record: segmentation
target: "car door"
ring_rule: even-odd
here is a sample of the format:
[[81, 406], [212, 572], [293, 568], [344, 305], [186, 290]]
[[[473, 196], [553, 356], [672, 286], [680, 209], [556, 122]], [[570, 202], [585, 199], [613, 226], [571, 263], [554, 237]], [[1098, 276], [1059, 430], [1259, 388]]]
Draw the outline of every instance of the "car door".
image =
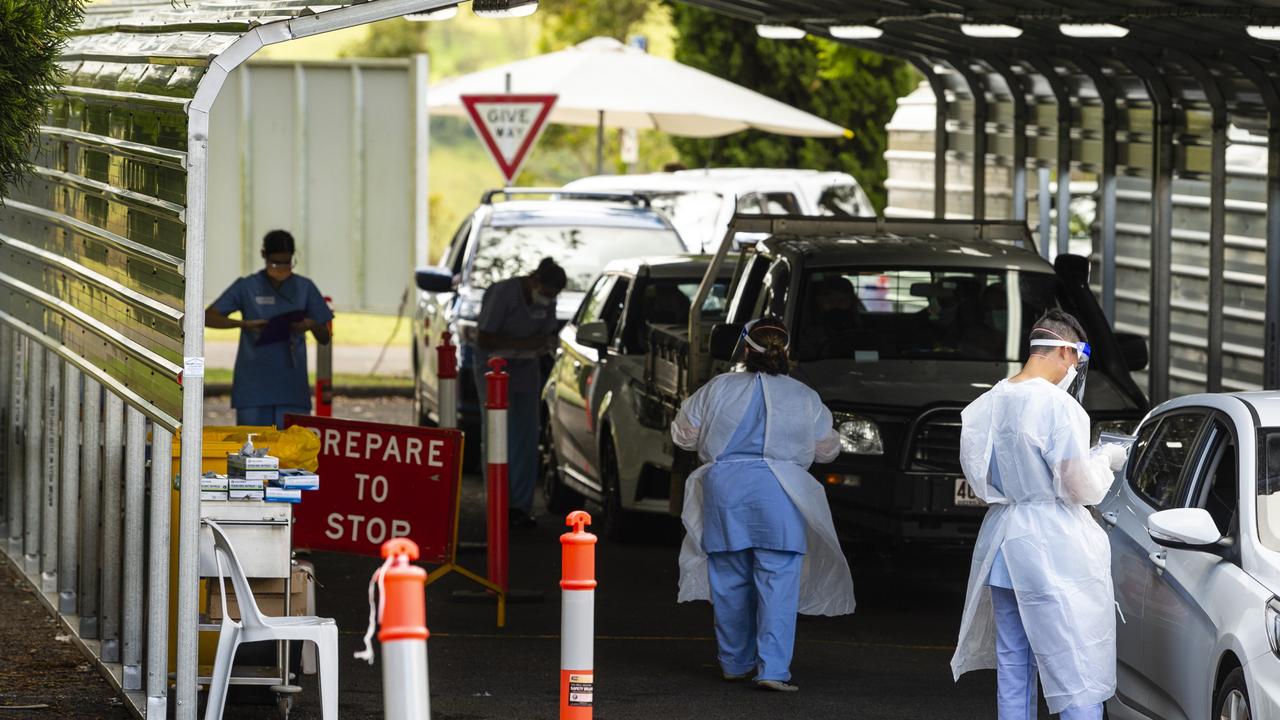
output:
[[575, 476], [587, 473], [591, 480], [599, 479], [591, 472], [594, 462], [583, 450], [590, 444], [590, 429], [586, 415], [587, 401], [584, 372], [593, 368], [598, 359], [597, 350], [581, 344], [577, 341], [577, 330], [584, 324], [601, 320], [608, 300], [618, 280], [616, 274], [604, 274], [598, 278], [586, 296], [576, 315], [561, 332], [561, 352], [554, 367], [555, 388], [553, 413], [556, 424], [556, 441], [560, 459]]
[[[1164, 559], [1148, 586], [1144, 605], [1143, 638], [1144, 664], [1153, 689], [1152, 715], [1170, 720], [1209, 717], [1218, 659], [1214, 652], [1230, 618], [1225, 616], [1222, 598], [1247, 596], [1250, 583], [1237, 560], [1202, 551], [1160, 548], [1156, 557]], [[1210, 416], [1196, 454], [1192, 459], [1183, 506], [1203, 508], [1212, 515], [1222, 536], [1238, 536], [1239, 489], [1237, 440], [1232, 422], [1222, 414]]]
[[1179, 410], [1150, 419], [1139, 430], [1124, 479], [1099, 509], [1108, 530], [1112, 552], [1112, 575], [1119, 616], [1117, 620], [1117, 697], [1125, 705], [1150, 716], [1155, 690], [1147, 654], [1144, 650], [1144, 603], [1147, 590], [1155, 574], [1155, 559], [1161, 548], [1151, 540], [1146, 530], [1147, 518], [1155, 511], [1177, 507], [1182, 497], [1187, 465], [1199, 438], [1207, 414], [1202, 410]]
[[[417, 348], [421, 384], [423, 388], [427, 407], [435, 408], [438, 370], [438, 358], [434, 348], [439, 344], [442, 333], [448, 330], [449, 308], [455, 300], [456, 292], [434, 293], [418, 292], [417, 323], [414, 334], [419, 339]], [[462, 259], [473, 222], [469, 216], [458, 229], [441, 259], [439, 266], [450, 269], [456, 279], [460, 276]], [[454, 337], [454, 343], [458, 345], [458, 339]]]

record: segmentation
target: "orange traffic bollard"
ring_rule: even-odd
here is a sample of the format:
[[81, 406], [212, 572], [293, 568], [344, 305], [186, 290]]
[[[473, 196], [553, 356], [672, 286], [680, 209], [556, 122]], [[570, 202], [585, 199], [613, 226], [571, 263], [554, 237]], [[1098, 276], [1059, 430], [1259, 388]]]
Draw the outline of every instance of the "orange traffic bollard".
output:
[[508, 476], [508, 375], [505, 371], [506, 360], [497, 357], [489, 359], [488, 365], [492, 369], [486, 375], [487, 398], [485, 410], [487, 421], [486, 449], [487, 455], [487, 466], [486, 470], [488, 511], [488, 579], [505, 593], [509, 592], [508, 577], [508, 505], [509, 499]]
[[593, 653], [595, 570], [595, 554], [596, 536], [585, 531], [585, 527], [591, 523], [591, 517], [587, 512], [579, 510], [569, 514], [565, 523], [574, 530], [559, 537], [562, 545], [562, 606], [560, 720], [588, 720], [592, 719], [594, 663]]
[[426, 625], [425, 586], [427, 575], [425, 570], [409, 563], [419, 558], [419, 548], [412, 540], [402, 537], [384, 542], [381, 553], [390, 562], [382, 571], [381, 583], [382, 587], [381, 629], [378, 634], [383, 654], [384, 719], [389, 720], [430, 720], [426, 642], [429, 635]]
[[458, 370], [457, 347], [452, 344], [452, 333], [444, 332], [441, 336], [441, 344], [436, 348], [437, 354], [437, 407], [439, 427], [454, 429], [458, 427], [457, 413], [458, 409]]

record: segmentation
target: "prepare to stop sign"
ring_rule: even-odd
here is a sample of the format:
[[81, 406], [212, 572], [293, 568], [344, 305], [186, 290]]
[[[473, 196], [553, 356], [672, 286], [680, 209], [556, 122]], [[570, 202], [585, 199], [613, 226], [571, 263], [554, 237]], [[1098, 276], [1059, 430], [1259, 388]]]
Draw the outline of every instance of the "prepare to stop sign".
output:
[[320, 490], [308, 493], [304, 502], [295, 507], [294, 546], [378, 556], [383, 542], [394, 537], [409, 537], [419, 545], [425, 562], [443, 562], [450, 556], [460, 471], [461, 432], [297, 415], [288, 415], [286, 425], [299, 425], [315, 433], [321, 442], [319, 460]]

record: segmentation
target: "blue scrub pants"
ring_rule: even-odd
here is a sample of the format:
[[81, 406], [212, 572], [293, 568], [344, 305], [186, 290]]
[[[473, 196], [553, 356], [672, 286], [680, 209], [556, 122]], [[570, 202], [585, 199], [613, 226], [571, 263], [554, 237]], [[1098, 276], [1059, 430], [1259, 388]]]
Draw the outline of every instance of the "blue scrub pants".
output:
[[268, 426], [273, 425], [278, 429], [284, 429], [284, 414], [299, 414], [308, 415], [312, 412], [310, 405], [304, 406], [276, 405], [262, 405], [236, 408], [236, 419], [237, 425], [246, 426]]
[[803, 554], [761, 549], [748, 549], [734, 552], [713, 552], [708, 555], [709, 582], [719, 651], [718, 658], [724, 674], [745, 675], [755, 670], [757, 679], [787, 681], [791, 678], [789, 667], [793, 653]]
[[[1037, 708], [1038, 690], [1038, 668], [1021, 619], [1015, 593], [1012, 589], [990, 586], [996, 625], [997, 690], [998, 720], [1035, 720], [1038, 716]], [[1058, 716], [1064, 720], [1100, 720], [1103, 716], [1103, 704], [1067, 708]]]
[[[518, 392], [509, 390], [507, 419], [508, 429], [508, 476], [509, 508], [519, 510], [531, 515], [536, 484], [539, 459], [538, 446], [541, 432], [540, 395], [539, 391]], [[481, 446], [483, 450], [483, 438], [487, 438], [487, 414], [484, 409], [487, 399], [487, 386], [484, 373], [476, 374], [476, 383], [481, 415]], [[487, 468], [486, 456], [482, 455], [481, 462]]]

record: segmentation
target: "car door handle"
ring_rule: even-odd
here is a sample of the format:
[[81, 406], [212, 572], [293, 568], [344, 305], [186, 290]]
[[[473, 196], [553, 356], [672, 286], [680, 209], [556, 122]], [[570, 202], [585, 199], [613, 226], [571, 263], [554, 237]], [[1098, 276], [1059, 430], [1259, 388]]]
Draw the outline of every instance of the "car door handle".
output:
[[1160, 551], [1149, 553], [1149, 559], [1156, 567], [1158, 572], [1162, 573], [1166, 569], [1166, 564], [1167, 555], [1166, 551]]
[[1118, 523], [1118, 514], [1112, 511], [1100, 513], [1102, 519], [1109, 527], [1116, 527]]

